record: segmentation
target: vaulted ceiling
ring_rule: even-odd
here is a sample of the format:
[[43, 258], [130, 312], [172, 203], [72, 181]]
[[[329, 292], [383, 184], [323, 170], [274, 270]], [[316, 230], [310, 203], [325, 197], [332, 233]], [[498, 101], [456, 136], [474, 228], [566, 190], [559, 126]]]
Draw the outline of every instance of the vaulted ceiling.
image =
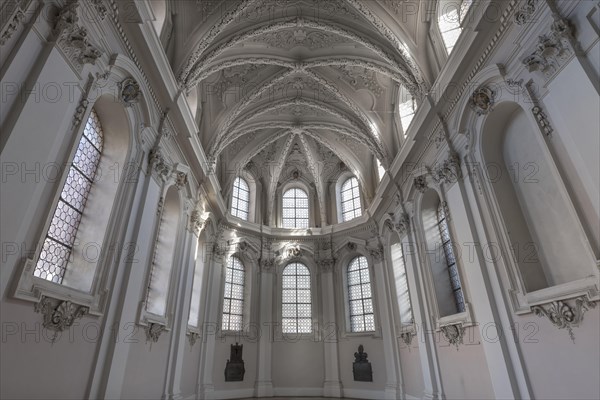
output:
[[271, 206], [278, 186], [295, 179], [301, 179], [315, 188], [321, 210], [325, 209], [327, 184], [344, 170], [350, 170], [359, 179], [368, 204], [377, 187], [376, 159], [385, 168], [389, 168], [401, 143], [397, 112], [399, 91], [401, 87], [420, 98], [429, 80], [418, 65], [418, 40], [422, 27], [417, 17], [401, 18], [406, 10], [418, 10], [422, 5], [419, 0], [270, 0], [208, 1], [173, 1], [172, 43], [168, 52], [181, 88], [198, 101], [197, 118], [202, 143], [209, 161], [215, 165], [223, 191], [230, 186], [235, 176], [244, 169], [259, 180]]

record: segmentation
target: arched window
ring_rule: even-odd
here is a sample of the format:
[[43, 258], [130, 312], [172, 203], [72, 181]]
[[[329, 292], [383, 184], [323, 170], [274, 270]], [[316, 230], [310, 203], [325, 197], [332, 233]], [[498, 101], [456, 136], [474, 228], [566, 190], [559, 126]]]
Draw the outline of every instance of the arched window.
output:
[[243, 178], [237, 177], [234, 182], [233, 189], [232, 201], [231, 206], [231, 214], [234, 216], [247, 221], [249, 214], [249, 206], [250, 192], [249, 187], [247, 183]]
[[282, 333], [310, 333], [312, 329], [311, 290], [311, 276], [308, 268], [302, 263], [295, 262], [287, 265], [284, 269], [282, 275]]
[[308, 195], [304, 190], [297, 188], [288, 189], [283, 195], [282, 203], [282, 215], [283, 213], [282, 226], [285, 228], [308, 228], [309, 224], [309, 206]]
[[450, 54], [458, 39], [462, 31], [462, 25], [465, 16], [471, 5], [474, 0], [440, 0], [438, 7], [438, 25], [448, 54]]
[[402, 87], [400, 91], [399, 114], [403, 131], [404, 138], [408, 137], [407, 136], [407, 131], [413, 119], [417, 109], [415, 100], [409, 91]]
[[241, 260], [237, 257], [231, 256], [228, 260], [225, 277], [223, 310], [222, 321], [222, 331], [241, 331], [243, 322], [244, 300], [245, 269]]
[[437, 223], [441, 239], [442, 248], [450, 279], [450, 285], [452, 290], [457, 312], [464, 312], [465, 310], [464, 298], [462, 290], [461, 283], [451, 238], [447, 222], [445, 210], [443, 205], [440, 201], [437, 211]]
[[146, 311], [155, 315], [165, 317], [167, 313], [171, 277], [173, 269], [180, 214], [180, 203], [178, 190], [175, 186], [171, 186], [165, 194], [157, 230], [154, 251], [151, 268], [151, 272], [148, 284], [146, 303]]
[[382, 180], [384, 176], [386, 171], [382, 164], [381, 164], [380, 160], [376, 158], [375, 160], [376, 162], [377, 169], [379, 181], [381, 181]]
[[367, 332], [375, 330], [374, 313], [372, 298], [371, 283], [370, 273], [367, 260], [364, 256], [360, 256], [353, 259], [349, 264], [347, 270], [347, 284], [349, 307], [350, 327], [352, 332]]
[[360, 189], [356, 177], [352, 177], [347, 179], [342, 186], [340, 194], [341, 196], [342, 220], [344, 222], [349, 221], [362, 215], [362, 210], [360, 196]]
[[93, 184], [97, 168], [101, 157], [103, 145], [103, 137], [102, 128], [96, 112], [92, 109], [69, 170], [67, 178], [64, 184], [50, 225], [48, 229], [40, 255], [34, 270], [34, 276], [50, 281], [61, 284], [63, 280], [75, 242], [75, 240], [88, 197]]
[[391, 254], [392, 264], [395, 281], [396, 292], [400, 317], [400, 321], [402, 325], [412, 325], [414, 321], [413, 318], [412, 309], [409, 290], [403, 251], [401, 243], [397, 243], [391, 246]]

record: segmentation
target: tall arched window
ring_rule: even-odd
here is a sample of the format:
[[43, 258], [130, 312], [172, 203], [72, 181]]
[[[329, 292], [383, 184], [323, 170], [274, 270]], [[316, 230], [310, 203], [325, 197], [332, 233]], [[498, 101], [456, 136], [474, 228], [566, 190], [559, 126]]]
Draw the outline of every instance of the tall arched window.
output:
[[409, 325], [413, 324], [413, 316], [407, 277], [403, 251], [401, 243], [397, 243], [391, 246], [391, 256], [395, 282], [396, 292], [400, 317], [400, 321], [402, 325]]
[[459, 274], [454, 253], [453, 246], [447, 222], [445, 210], [441, 201], [437, 210], [437, 217], [438, 227], [441, 239], [443, 251], [450, 279], [450, 284], [453, 294], [457, 312], [464, 312], [465, 310], [464, 298]]
[[360, 189], [356, 177], [352, 177], [347, 179], [342, 186], [340, 194], [341, 196], [342, 220], [344, 222], [349, 221], [362, 215], [362, 211], [360, 195]]
[[371, 282], [370, 273], [367, 260], [364, 256], [360, 256], [353, 259], [349, 264], [347, 270], [347, 286], [349, 306], [350, 327], [352, 332], [367, 332], [375, 330], [374, 313], [372, 298]]
[[158, 316], [166, 316], [171, 282], [171, 277], [173, 269], [180, 214], [180, 202], [178, 190], [176, 186], [170, 186], [165, 194], [158, 224], [150, 277], [148, 283], [146, 303], [146, 311]]
[[233, 191], [231, 207], [231, 214], [234, 216], [244, 220], [248, 220], [249, 212], [249, 206], [250, 192], [249, 187], [246, 181], [240, 177], [236, 177], [233, 187]]
[[245, 269], [241, 260], [237, 257], [231, 256], [228, 260], [225, 277], [223, 310], [222, 321], [222, 331], [242, 331], [243, 321], [244, 299], [245, 273]]
[[282, 209], [283, 213], [282, 226], [285, 228], [308, 228], [309, 224], [309, 206], [308, 195], [304, 190], [297, 188], [288, 189], [283, 195], [282, 202]]
[[34, 271], [34, 276], [50, 281], [61, 284], [63, 280], [75, 242], [76, 236], [89, 194], [92, 187], [102, 152], [103, 144], [103, 137], [102, 128], [96, 112], [92, 109], [69, 170], [67, 178], [63, 186], [56, 208]]
[[404, 138], [408, 137], [407, 136], [407, 131], [413, 119], [416, 112], [416, 101], [408, 90], [402, 87], [400, 91], [399, 114], [403, 131]]
[[462, 31], [462, 24], [466, 14], [474, 0], [440, 0], [438, 6], [438, 25], [448, 54], [451, 53]]
[[312, 324], [311, 297], [311, 276], [308, 268], [302, 263], [295, 262], [287, 265], [284, 269], [282, 275], [282, 333], [310, 333]]

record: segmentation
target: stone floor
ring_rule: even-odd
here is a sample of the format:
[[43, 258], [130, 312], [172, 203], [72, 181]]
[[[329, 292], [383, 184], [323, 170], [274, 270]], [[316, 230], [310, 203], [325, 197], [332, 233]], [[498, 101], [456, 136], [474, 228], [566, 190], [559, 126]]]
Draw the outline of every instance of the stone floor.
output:
[[[239, 399], [242, 400], [332, 400], [331, 398], [315, 397], [270, 397], [268, 398], [259, 398]], [[351, 399], [345, 398], [338, 398], [335, 400], [349, 400]]]

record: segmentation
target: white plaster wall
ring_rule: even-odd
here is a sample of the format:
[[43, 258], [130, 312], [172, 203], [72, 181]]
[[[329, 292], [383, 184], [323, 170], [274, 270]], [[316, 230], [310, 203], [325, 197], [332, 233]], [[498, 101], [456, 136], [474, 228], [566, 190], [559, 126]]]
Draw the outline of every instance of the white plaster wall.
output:
[[404, 385], [404, 391], [406, 395], [418, 398], [421, 397], [425, 388], [423, 378], [422, 370], [420, 366], [421, 361], [419, 352], [421, 351], [419, 344], [420, 338], [423, 336], [415, 336], [412, 340], [411, 344], [407, 345], [402, 339], [398, 339], [399, 356], [402, 372], [402, 381]]
[[323, 343], [319, 340], [307, 338], [297, 338], [290, 334], [290, 337], [274, 341], [272, 347], [272, 378], [274, 388], [300, 389], [299, 395], [310, 395], [309, 391], [302, 393], [302, 389], [307, 389], [322, 388], [325, 376], [324, 365], [324, 352]]
[[[256, 380], [257, 355], [258, 341], [256, 338], [246, 338], [239, 336], [228, 335], [221, 337], [217, 337], [215, 343], [215, 348], [213, 366], [213, 380], [215, 391], [236, 391], [245, 389], [250, 391], [254, 388]], [[225, 382], [225, 378], [224, 373], [227, 360], [230, 359], [231, 349], [231, 345], [236, 343], [243, 344], [243, 351], [242, 355], [245, 365], [245, 371], [244, 380], [240, 382]]]

